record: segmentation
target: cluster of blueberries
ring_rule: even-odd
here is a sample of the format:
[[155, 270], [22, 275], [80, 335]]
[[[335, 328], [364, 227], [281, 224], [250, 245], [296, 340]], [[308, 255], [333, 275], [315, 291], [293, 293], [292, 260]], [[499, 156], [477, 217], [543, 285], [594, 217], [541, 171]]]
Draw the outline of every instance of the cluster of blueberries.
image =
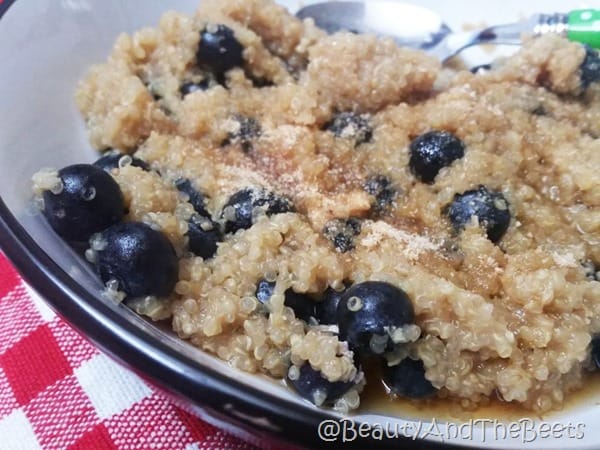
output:
[[[89, 241], [96, 255], [95, 262], [103, 283], [118, 280], [120, 290], [130, 297], [154, 296], [161, 297], [170, 295], [177, 281], [178, 269], [178, 260], [173, 246], [163, 234], [142, 222], [121, 222], [127, 213], [120, 187], [110, 174], [112, 169], [122, 166], [124, 160], [143, 170], [151, 170], [145, 161], [113, 151], [92, 164], [79, 164], [68, 166], [58, 171], [62, 187], [59, 192], [48, 190], [43, 192], [43, 214], [54, 230], [69, 243], [81, 244]], [[214, 221], [205, 206], [205, 198], [188, 179], [180, 179], [175, 182], [176, 189], [185, 194], [195, 213], [189, 219], [187, 232], [189, 251], [205, 259], [212, 258], [216, 252], [218, 243], [223, 240], [223, 234], [249, 228], [253, 223], [253, 215], [258, 210], [268, 215], [293, 211], [290, 201], [271, 192], [259, 189], [247, 188], [233, 194], [222, 210], [232, 210], [234, 215], [221, 214], [222, 226]]]
[[[395, 394], [411, 398], [425, 398], [435, 393], [435, 388], [425, 377], [423, 361], [406, 357], [397, 364], [389, 366], [383, 355], [388, 354], [405, 343], [394, 342], [390, 337], [390, 330], [395, 330], [414, 323], [414, 313], [411, 301], [404, 291], [388, 283], [371, 281], [357, 284], [340, 293], [328, 288], [322, 301], [313, 303], [290, 290], [285, 293], [285, 305], [295, 310], [297, 316], [306, 320], [313, 316], [319, 324], [338, 325], [340, 340], [346, 341], [355, 354], [368, 358], [379, 357], [383, 362], [382, 377], [389, 390]], [[491, 191], [482, 185], [475, 189], [457, 195], [445, 211], [455, 229], [459, 231], [469, 224], [475, 216], [491, 241], [498, 243], [507, 230], [511, 219], [508, 203], [501, 193]], [[416, 178], [425, 183], [433, 183], [439, 171], [464, 155], [465, 146], [457, 137], [447, 131], [432, 131], [416, 137], [410, 145], [410, 168]], [[333, 402], [353, 387], [353, 382], [328, 382], [306, 362], [291, 382], [302, 396], [313, 401], [317, 392], [326, 393], [325, 404]], [[357, 218], [334, 219], [324, 227], [324, 235], [331, 240], [336, 249], [343, 253], [354, 249], [353, 237], [361, 233], [361, 224]], [[395, 195], [389, 180], [382, 176], [375, 176], [366, 181], [365, 190], [375, 197], [374, 209], [377, 214], [390, 204]], [[349, 126], [362, 132], [358, 137], [357, 146], [365, 142], [365, 136], [372, 136], [364, 117], [345, 112], [341, 120], [333, 121], [330, 130], [340, 137], [344, 135], [342, 130]], [[264, 281], [259, 284], [258, 298], [269, 298], [275, 285]]]
[[[102, 243], [92, 245], [96, 252], [95, 263], [102, 282], [117, 280], [119, 289], [129, 297], [154, 296], [168, 296], [173, 290], [178, 274], [178, 260], [172, 245], [162, 233], [141, 222], [121, 222], [126, 213], [122, 192], [109, 172], [127, 162], [143, 170], [150, 170], [148, 163], [113, 150], [91, 165], [81, 164], [65, 167], [58, 174], [63, 186], [60, 192], [45, 191], [43, 213], [55, 231], [67, 241], [75, 243], [95, 239]], [[286, 290], [284, 303], [294, 311], [296, 317], [309, 323], [313, 320], [322, 325], [338, 325], [340, 338], [358, 355], [380, 355], [394, 350], [395, 345], [390, 336], [390, 331], [415, 323], [412, 302], [402, 290], [388, 283], [371, 281], [353, 285], [341, 293], [328, 288], [322, 301], [316, 302], [305, 294], [297, 293], [290, 289]], [[254, 222], [257, 208], [268, 216], [295, 211], [292, 203], [286, 198], [265, 190], [247, 188], [234, 193], [222, 209], [220, 224], [213, 221], [205, 205], [205, 197], [185, 178], [174, 182], [177, 189], [186, 195], [195, 212], [188, 224], [189, 251], [206, 259], [213, 257], [224, 234], [250, 228]], [[492, 240], [498, 240], [509, 225], [510, 216], [507, 209], [498, 209], [499, 194], [480, 188], [457, 197], [450, 206], [449, 216], [457, 228], [465, 225], [476, 214]], [[417, 138], [411, 145], [411, 166], [419, 166], [430, 172], [461, 156], [464, 150], [461, 142], [447, 132], [431, 132]], [[400, 395], [418, 399], [430, 395], [436, 390], [426, 378], [422, 361], [406, 358], [391, 368], [384, 364], [383, 377], [390, 390]], [[329, 382], [306, 362], [291, 383], [304, 398], [314, 401], [316, 391], [326, 395], [324, 402], [329, 405], [354, 386], [353, 382]], [[341, 221], [342, 230], [331, 235], [326, 228], [325, 235], [331, 238], [335, 246], [346, 251], [352, 249], [352, 241], [344, 238], [347, 234], [360, 234], [360, 222], [352, 218]], [[257, 285], [256, 298], [267, 307], [275, 287], [275, 282], [260, 280]], [[373, 340], [386, 339], [383, 345], [373, 346]], [[384, 183], [379, 182], [384, 196], [389, 197]]]
[[[477, 216], [492, 242], [498, 242], [507, 230], [510, 222], [510, 214], [507, 202], [502, 193], [491, 191], [483, 186], [457, 195], [446, 212], [457, 231], [470, 223], [472, 216]], [[416, 138], [411, 144], [410, 168], [417, 178], [424, 183], [432, 183], [441, 169], [464, 156], [464, 144], [454, 135], [445, 131], [431, 131]], [[224, 25], [216, 25], [202, 31], [197, 56], [197, 65], [212, 74], [219, 80], [223, 80], [225, 73], [229, 70], [243, 65], [243, 47], [230, 28]], [[372, 141], [373, 130], [366, 115], [362, 115], [351, 112], [340, 112], [324, 127], [338, 137], [350, 137], [357, 146]], [[374, 176], [365, 182], [365, 190], [375, 197], [374, 207], [375, 211], [381, 213], [393, 200], [396, 194], [389, 179], [382, 176]], [[251, 148], [251, 138], [260, 134], [260, 127], [254, 118], [239, 118], [240, 124], [239, 136], [230, 136], [229, 139], [240, 138], [243, 150], [248, 152]], [[348, 231], [331, 235], [335, 246], [342, 252], [352, 249], [352, 233], [357, 234], [361, 230], [355, 226]], [[208, 89], [209, 84], [206, 80], [200, 83], [185, 82], [180, 89], [183, 96], [196, 91]]]
[[[453, 201], [444, 209], [444, 213], [449, 219], [455, 231], [459, 232], [472, 222], [474, 216], [492, 242], [498, 243], [509, 228], [511, 217], [509, 203], [501, 192], [491, 190], [480, 184], [474, 189], [455, 195]], [[432, 184], [441, 170], [464, 156], [465, 146], [462, 141], [450, 132], [434, 130], [425, 133], [415, 138], [411, 143], [409, 149], [410, 153], [409, 166], [416, 179], [427, 184]], [[339, 252], [344, 253], [354, 248], [352, 239], [361, 232], [360, 220], [356, 218], [336, 219], [325, 225], [324, 235], [330, 239]], [[382, 214], [394, 200], [397, 194], [390, 180], [381, 174], [369, 177], [364, 185], [365, 191], [374, 197], [372, 212], [376, 215]], [[364, 117], [344, 112], [345, 127], [354, 118], [360, 121], [360, 127], [365, 128]]]
[[[169, 240], [161, 232], [142, 222], [123, 222], [126, 212], [122, 192], [109, 172], [125, 163], [150, 171], [149, 165], [140, 159], [111, 151], [94, 163], [68, 166], [57, 172], [63, 186], [60, 192], [43, 191], [44, 206], [43, 214], [56, 232], [69, 243], [90, 242], [95, 252], [94, 263], [103, 282], [117, 281], [119, 290], [131, 298], [147, 296], [164, 297], [170, 295], [178, 279], [178, 258]], [[413, 306], [406, 292], [386, 282], [368, 281], [350, 286], [340, 293], [328, 288], [320, 302], [289, 289], [285, 293], [285, 305], [293, 310], [297, 318], [307, 322], [338, 326], [340, 341], [346, 341], [356, 355], [381, 358], [402, 344], [392, 338], [392, 332], [415, 323]], [[262, 189], [246, 188], [232, 195], [223, 208], [219, 220], [215, 222], [206, 208], [204, 195], [186, 178], [175, 181], [175, 187], [186, 195], [195, 212], [188, 224], [189, 251], [205, 259], [213, 258], [224, 235], [252, 227], [257, 209], [267, 215], [294, 212], [293, 204], [286, 198]], [[508, 229], [510, 222], [509, 204], [502, 194], [480, 186], [456, 196], [444, 212], [457, 232], [469, 224], [475, 216], [490, 240], [497, 244]], [[465, 146], [457, 137], [447, 131], [431, 131], [415, 138], [410, 145], [410, 170], [423, 183], [433, 183], [440, 170], [464, 156]], [[198, 67], [210, 72], [215, 79], [222, 84], [226, 71], [243, 65], [243, 48], [231, 29], [222, 24], [202, 30], [197, 56]], [[383, 378], [391, 392], [412, 398], [423, 398], [433, 394], [436, 390], [425, 377], [423, 362], [408, 357], [390, 367], [384, 363]], [[329, 382], [306, 362], [289, 381], [303, 397], [315, 402], [315, 394], [319, 392], [324, 404], [331, 404], [354, 386], [354, 382]], [[369, 142], [374, 134], [367, 116], [343, 111], [324, 127], [338, 137], [354, 139], [356, 146]], [[361, 232], [359, 219], [348, 218], [328, 224], [323, 231], [339, 252], [353, 250], [352, 238]], [[364, 189], [374, 197], [373, 212], [381, 215], [397, 195], [389, 179], [375, 175], [367, 180]], [[240, 118], [240, 134], [227, 139], [241, 138], [242, 150], [251, 151], [251, 139], [260, 133], [260, 127], [254, 119]], [[267, 308], [276, 283], [262, 279], [257, 285], [256, 298]], [[205, 80], [198, 83], [186, 82], [179, 88], [182, 96], [210, 88], [210, 82]]]
[[[111, 152], [92, 164], [79, 164], [66, 167], [57, 172], [63, 186], [59, 192], [43, 191], [44, 215], [55, 231], [68, 242], [75, 244], [91, 240], [95, 253], [94, 263], [103, 283], [117, 280], [119, 289], [129, 298], [148, 296], [164, 297], [170, 295], [178, 278], [178, 258], [169, 240], [159, 231], [144, 223], [122, 221], [126, 213], [122, 192], [109, 171], [123, 165], [123, 158], [131, 158], [130, 164], [145, 170], [151, 170], [144, 161], [115, 152]], [[413, 306], [407, 295], [397, 287], [381, 282], [363, 282], [340, 292], [329, 289], [320, 303], [289, 288], [285, 293], [285, 305], [293, 309], [296, 316], [308, 323], [315, 319], [320, 324], [334, 324], [339, 326], [340, 339], [348, 342], [350, 347], [361, 353], [374, 354], [391, 350], [392, 341], [375, 351], [371, 343], [374, 336], [386, 336], [388, 332], [414, 322]], [[179, 179], [174, 186], [186, 194], [196, 213], [188, 223], [189, 250], [205, 258], [212, 258], [224, 233], [231, 233], [251, 227], [257, 208], [270, 215], [294, 211], [290, 201], [271, 192], [248, 188], [233, 194], [222, 210], [229, 209], [233, 214], [221, 213], [222, 227], [211, 219], [206, 209], [204, 196], [194, 188], [189, 180]], [[387, 376], [394, 391], [414, 397], [433, 392], [433, 387], [424, 377], [422, 362], [406, 360], [400, 364], [389, 369]], [[317, 390], [327, 393], [326, 402], [332, 402], [353, 386], [352, 382], [344, 383], [330, 383], [307, 363], [300, 368], [300, 376], [290, 381], [303, 396], [312, 400]], [[262, 279], [257, 285], [256, 298], [267, 307], [276, 284]]]

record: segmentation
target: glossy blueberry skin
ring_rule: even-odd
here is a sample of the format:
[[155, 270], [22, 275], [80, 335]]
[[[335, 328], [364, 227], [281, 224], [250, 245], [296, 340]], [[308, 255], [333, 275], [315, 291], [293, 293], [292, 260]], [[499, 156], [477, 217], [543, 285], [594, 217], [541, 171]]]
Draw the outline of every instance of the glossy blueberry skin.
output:
[[[116, 150], [108, 152], [92, 164], [110, 173], [112, 169], [116, 169], [119, 168], [119, 160], [126, 155]], [[146, 171], [150, 171], [150, 166], [144, 161], [136, 157], [130, 156], [132, 160], [131, 162], [131, 166], [138, 167]]]
[[183, 83], [180, 87], [180, 93], [182, 97], [186, 97], [188, 95], [198, 91], [205, 91], [209, 88], [209, 84], [210, 84], [208, 79], [205, 79], [198, 83], [192, 82], [187, 82]]
[[106, 247], [96, 253], [96, 267], [101, 279], [105, 283], [112, 279], [116, 279], [119, 284], [119, 290], [131, 298], [147, 296], [165, 297], [171, 294], [178, 279], [178, 259], [170, 241], [160, 232], [143, 223], [137, 222], [116, 224], [101, 233], [101, 237], [106, 243]]
[[341, 138], [347, 137], [353, 139], [356, 146], [372, 141], [373, 129], [369, 120], [363, 115], [352, 112], [341, 112], [336, 115], [331, 122], [326, 125], [326, 129], [332, 132], [336, 137]]
[[595, 50], [588, 46], [585, 46], [586, 55], [583, 61], [580, 68], [580, 73], [581, 85], [583, 90], [587, 89], [591, 84], [600, 81], [600, 57], [599, 53]]
[[415, 399], [422, 399], [432, 396], [436, 391], [435, 387], [425, 377], [425, 369], [422, 360], [414, 360], [410, 358], [405, 358], [397, 365], [390, 367], [384, 361], [383, 373], [382, 378], [387, 387], [394, 393], [400, 396]]
[[185, 194], [189, 197], [188, 201], [193, 207], [196, 212], [203, 217], [210, 218], [210, 214], [207, 210], [205, 206], [205, 198], [203, 194], [195, 188], [190, 180], [185, 178], [181, 178], [175, 181], [175, 187], [181, 192]]
[[206, 29], [201, 32], [201, 37], [196, 57], [198, 65], [202, 68], [210, 70], [216, 75], [221, 76], [230, 69], [242, 66], [244, 62], [243, 55], [244, 48], [241, 44], [235, 37], [232, 29], [224, 25], [216, 25], [216, 30], [210, 31]]
[[344, 291], [337, 291], [329, 287], [325, 292], [322, 300], [315, 304], [315, 317], [320, 325], [337, 325], [337, 310], [339, 302], [343, 295]]
[[[337, 310], [337, 320], [340, 340], [349, 342], [350, 347], [362, 352], [375, 354], [370, 345], [370, 340], [374, 335], [383, 336], [387, 334], [386, 329], [395, 328], [414, 323], [414, 309], [411, 300], [403, 290], [389, 283], [374, 281], [367, 281], [353, 286], [346, 290], [339, 302]], [[352, 311], [350, 305], [353, 297], [358, 297], [362, 304], [360, 309]], [[384, 351], [393, 350], [393, 343], [390, 338]]]
[[419, 180], [425, 183], [433, 183], [440, 170], [451, 165], [454, 161], [463, 157], [465, 149], [464, 145], [461, 140], [451, 133], [446, 131], [430, 131], [419, 136], [412, 141], [410, 145], [410, 156], [409, 165], [412, 172]]
[[112, 176], [100, 168], [87, 164], [78, 164], [63, 168], [57, 173], [63, 184], [63, 190], [58, 195], [48, 191], [43, 192], [44, 205], [43, 214], [51, 226], [61, 237], [70, 242], [86, 242], [93, 234], [121, 221], [125, 213], [125, 208], [123, 196], [119, 186]]
[[[215, 254], [218, 247], [218, 243], [222, 241], [222, 236], [220, 231], [218, 225], [209, 218], [197, 216], [193, 216], [188, 222], [188, 230], [187, 235], [189, 239], [189, 248], [192, 253], [205, 259], [211, 259]], [[209, 229], [204, 229], [207, 223], [209, 225]]]
[[294, 209], [292, 204], [288, 199], [279, 196], [271, 192], [260, 189], [246, 188], [232, 195], [223, 208], [233, 207], [235, 211], [235, 219], [225, 221], [225, 233], [233, 233], [241, 229], [249, 229], [253, 224], [253, 212], [254, 208], [260, 208], [265, 214], [269, 216], [282, 213], [292, 212]]
[[331, 382], [324, 378], [319, 371], [314, 370], [307, 361], [299, 369], [299, 379], [293, 380], [288, 377], [287, 380], [302, 397], [314, 403], [314, 395], [316, 391], [322, 391], [326, 393], [326, 398], [322, 406], [332, 405], [338, 399], [351, 389], [355, 385], [351, 381], [347, 382], [337, 381], [339, 382]]
[[[454, 228], [457, 231], [464, 229], [466, 225], [470, 223], [473, 216], [477, 217], [480, 225], [485, 229], [487, 236], [492, 242], [497, 243], [500, 241], [508, 229], [511, 221], [511, 216], [508, 202], [501, 192], [490, 191], [485, 186], [480, 186], [476, 189], [467, 191], [461, 194], [456, 194], [453, 201], [447, 209], [447, 213]], [[505, 208], [498, 207], [506, 204]]]
[[[291, 288], [285, 291], [284, 305], [291, 308], [294, 312], [296, 317], [307, 322], [311, 319], [310, 318], [315, 316], [315, 303], [310, 297], [304, 294], [295, 293]], [[263, 279], [257, 285], [256, 296], [260, 303], [265, 304], [269, 302], [275, 287], [275, 282], [270, 282]]]

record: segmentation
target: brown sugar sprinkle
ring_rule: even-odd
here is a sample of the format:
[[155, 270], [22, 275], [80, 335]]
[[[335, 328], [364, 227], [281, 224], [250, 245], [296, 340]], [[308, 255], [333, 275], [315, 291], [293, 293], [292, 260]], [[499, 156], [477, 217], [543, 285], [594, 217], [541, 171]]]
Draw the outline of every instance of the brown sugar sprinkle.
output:
[[[165, 232], [180, 256], [179, 282], [170, 298], [138, 301], [134, 308], [157, 319], [169, 318], [178, 336], [246, 371], [267, 373], [280, 379], [306, 362], [330, 382], [354, 382], [356, 387], [332, 405], [343, 412], [357, 407], [364, 378], [347, 343], [339, 340], [335, 326], [324, 327], [298, 319], [286, 300], [287, 291], [303, 296], [305, 302], [319, 302], [329, 288], [369, 281], [383, 281], [402, 288], [412, 300], [419, 338], [396, 349], [394, 358], [416, 357], [423, 362], [426, 377], [441, 398], [471, 409], [495, 396], [540, 413], [561, 407], [568, 393], [584, 385], [590, 362], [590, 341], [600, 330], [600, 286], [593, 276], [600, 260], [600, 140], [600, 88], [593, 83], [584, 93], [579, 71], [586, 52], [581, 45], [551, 36], [527, 40], [518, 54], [479, 74], [445, 68], [425, 53], [399, 48], [390, 40], [346, 33], [328, 36], [310, 21], [300, 21], [268, 0], [206, 0], [193, 18], [169, 11], [155, 28], [120, 36], [107, 63], [94, 67], [79, 86], [76, 99], [87, 124], [92, 145], [137, 154], [157, 171], [148, 173], [130, 165], [112, 171], [124, 194], [130, 220], [142, 220]], [[253, 215], [253, 226], [225, 236], [213, 258], [202, 259], [188, 252], [189, 197], [180, 195], [172, 183], [179, 178], [189, 178], [205, 197], [206, 207], [219, 227], [223, 225], [222, 209], [234, 192], [247, 188], [261, 188], [293, 201], [293, 211]], [[504, 196], [492, 206], [510, 213], [510, 225], [496, 246], [485, 235], [486, 220], [472, 220], [455, 229], [446, 211], [456, 196], [481, 185]], [[449, 131], [464, 143], [465, 155], [440, 170], [431, 184], [420, 183], [409, 167], [411, 140], [431, 130]], [[200, 32], [207, 26], [226, 25], [243, 47], [243, 64], [217, 77], [196, 63]], [[373, 133], [361, 144], [326, 129], [338, 113], [367, 117]], [[337, 252], [322, 231], [328, 222], [359, 218], [361, 229], [346, 252]], [[374, 211], [373, 197], [363, 189], [369, 179], [384, 179], [395, 190], [385, 209]], [[276, 285], [267, 306], [257, 298], [257, 282], [265, 279]], [[35, 178], [37, 188], [57, 187], [55, 172], [47, 170]], [[206, 87], [182, 97], [180, 87], [186, 82], [210, 79]], [[240, 116], [255, 121], [252, 136], [241, 136]], [[235, 208], [226, 217], [235, 219]]]

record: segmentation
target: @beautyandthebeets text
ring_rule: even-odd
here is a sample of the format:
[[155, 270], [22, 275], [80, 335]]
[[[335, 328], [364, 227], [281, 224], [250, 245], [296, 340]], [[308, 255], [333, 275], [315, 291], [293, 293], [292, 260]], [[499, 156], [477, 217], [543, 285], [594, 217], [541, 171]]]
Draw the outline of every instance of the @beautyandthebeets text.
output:
[[435, 419], [418, 421], [367, 423], [363, 422], [359, 423], [347, 418], [326, 420], [320, 423], [317, 431], [320, 439], [325, 442], [351, 442], [360, 438], [365, 439], [381, 440], [406, 438], [414, 440], [421, 439], [436, 440], [440, 442], [460, 441], [487, 442], [517, 441], [525, 444], [550, 440], [582, 440], [585, 436], [585, 423], [538, 421], [526, 418], [510, 422], [505, 422], [495, 419], [474, 419], [459, 423], [439, 421]]

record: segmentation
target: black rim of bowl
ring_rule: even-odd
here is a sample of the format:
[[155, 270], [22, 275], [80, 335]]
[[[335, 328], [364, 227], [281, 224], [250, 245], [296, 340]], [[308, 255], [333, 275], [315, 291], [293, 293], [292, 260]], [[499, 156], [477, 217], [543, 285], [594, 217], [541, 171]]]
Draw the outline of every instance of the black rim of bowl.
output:
[[[304, 405], [283, 399], [227, 376], [217, 370], [202, 365], [129, 322], [126, 317], [102, 302], [80, 285], [52, 260], [20, 224], [0, 197], [0, 247], [29, 284], [40, 294], [61, 317], [104, 352], [175, 398], [183, 406], [190, 402], [210, 418], [229, 423], [240, 430], [243, 438], [255, 438], [255, 445], [268, 445], [273, 440], [301, 446], [314, 447], [328, 446], [327, 442], [320, 439], [317, 432], [319, 423], [335, 417], [308, 404]], [[358, 436], [355, 440], [343, 443], [344, 448], [396, 448], [419, 449], [450, 448], [470, 448], [402, 437], [377, 441]], [[4, 0], [0, 5], [0, 15], [1, 19], [16, 0]], [[259, 418], [266, 418], [271, 425], [264, 426]], [[341, 445], [340, 441], [328, 443], [335, 448]]]

